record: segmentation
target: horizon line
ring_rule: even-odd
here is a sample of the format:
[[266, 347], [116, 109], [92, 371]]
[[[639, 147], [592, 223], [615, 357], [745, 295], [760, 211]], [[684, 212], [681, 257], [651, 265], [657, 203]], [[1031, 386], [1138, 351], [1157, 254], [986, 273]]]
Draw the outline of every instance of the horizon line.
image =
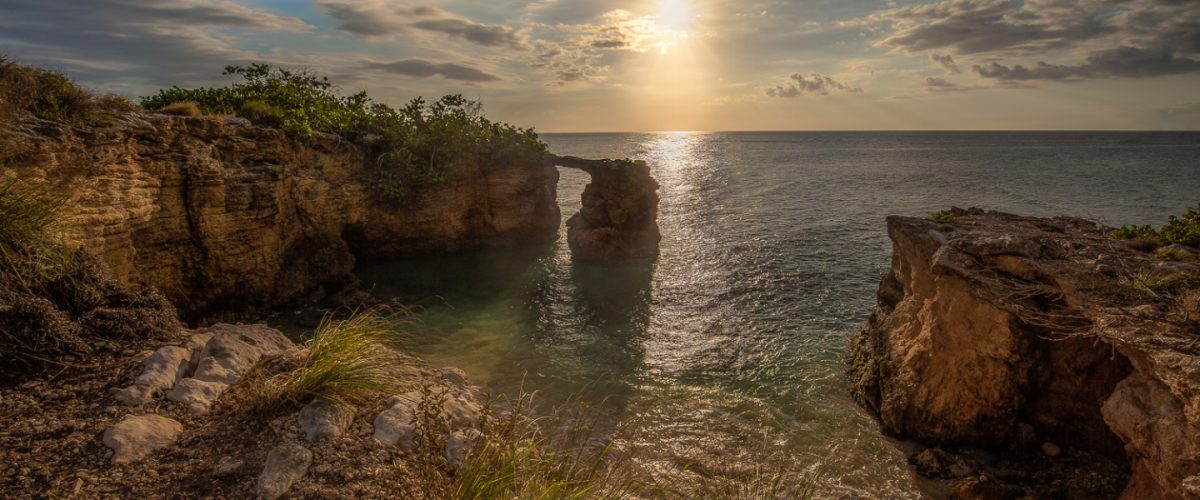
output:
[[1020, 133], [1039, 132], [1043, 133], [1050, 132], [1061, 133], [1080, 132], [1103, 133], [1129, 133], [1133, 132], [1152, 133], [1160, 132], [1165, 133], [1199, 133], [1200, 129], [755, 129], [733, 130], [615, 130], [593, 131], [541, 131], [534, 129], [539, 135], [558, 134], [562, 135], [571, 134], [702, 134], [725, 133], [849, 133], [853, 132], [874, 133], [886, 132], [891, 133], [924, 132], [953, 133], [1004, 132]]

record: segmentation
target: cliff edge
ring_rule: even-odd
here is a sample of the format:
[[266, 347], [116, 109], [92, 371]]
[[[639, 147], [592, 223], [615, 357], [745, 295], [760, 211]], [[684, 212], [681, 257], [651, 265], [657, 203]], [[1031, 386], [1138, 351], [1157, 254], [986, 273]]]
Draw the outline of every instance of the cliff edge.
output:
[[1043, 219], [957, 208], [937, 221], [903, 217], [888, 217], [888, 233], [893, 242], [893, 265], [880, 284], [877, 311], [851, 341], [848, 372], [855, 397], [879, 418], [886, 432], [935, 445], [971, 445], [994, 449], [1044, 448], [1047, 455], [1057, 455], [1059, 445], [1128, 460], [1132, 472], [1122, 498], [1200, 498], [1200, 261], [1195, 250], [1181, 247], [1157, 255], [1109, 238], [1111, 230], [1086, 220], [1067, 218]]
[[290, 139], [278, 129], [256, 126], [238, 117], [187, 117], [130, 111], [117, 113], [105, 120], [72, 125], [26, 116], [0, 121], [0, 177], [16, 177], [27, 183], [53, 186], [73, 195], [71, 216], [62, 229], [66, 242], [84, 247], [102, 259], [120, 281], [156, 287], [189, 319], [215, 312], [275, 305], [299, 298], [322, 284], [342, 286], [358, 257], [386, 258], [425, 253], [554, 241], [561, 219], [555, 198], [558, 173], [551, 164], [465, 166], [444, 184], [423, 188], [401, 204], [381, 199], [374, 187], [377, 177], [365, 148], [330, 134], [318, 134], [307, 142]]

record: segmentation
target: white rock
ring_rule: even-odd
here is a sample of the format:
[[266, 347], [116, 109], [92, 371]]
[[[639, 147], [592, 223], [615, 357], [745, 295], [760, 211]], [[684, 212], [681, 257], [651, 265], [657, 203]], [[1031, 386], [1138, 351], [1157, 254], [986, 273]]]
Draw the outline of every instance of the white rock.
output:
[[270, 450], [263, 470], [257, 480], [256, 492], [259, 497], [272, 500], [281, 496], [287, 492], [295, 482], [306, 474], [312, 459], [312, 454], [308, 449], [297, 443], [291, 442], [285, 442]]
[[184, 404], [194, 413], [204, 413], [228, 386], [240, 380], [263, 356], [281, 353], [295, 348], [294, 344], [279, 331], [263, 325], [239, 325], [219, 324], [199, 331], [189, 341], [190, 346], [204, 342], [204, 347], [191, 359], [195, 369], [191, 376], [179, 381], [167, 395], [168, 399]]
[[118, 392], [115, 398], [129, 405], [140, 405], [149, 401], [154, 395], [170, 389], [184, 376], [187, 369], [190, 354], [186, 348], [174, 346], [167, 346], [157, 350], [143, 362], [144, 370], [134, 381], [132, 385]]
[[405, 450], [411, 450], [415, 444], [416, 434], [414, 419], [417, 403], [403, 398], [392, 398], [393, 405], [379, 414], [374, 421], [374, 439], [385, 446], [395, 446]]
[[316, 398], [303, 408], [298, 414], [298, 423], [305, 433], [308, 441], [313, 442], [338, 437], [344, 433], [353, 419], [353, 412], [345, 406], [336, 404], [321, 398]]
[[144, 415], [138, 416], [130, 415], [114, 426], [106, 430], [103, 435], [103, 443], [114, 451], [112, 460], [114, 464], [120, 464], [134, 462], [144, 458], [155, 451], [170, 445], [176, 440], [183, 429], [182, 424], [174, 420], [156, 415]]
[[213, 472], [217, 475], [227, 475], [237, 471], [244, 466], [244, 462], [228, 456], [223, 456], [218, 462]]

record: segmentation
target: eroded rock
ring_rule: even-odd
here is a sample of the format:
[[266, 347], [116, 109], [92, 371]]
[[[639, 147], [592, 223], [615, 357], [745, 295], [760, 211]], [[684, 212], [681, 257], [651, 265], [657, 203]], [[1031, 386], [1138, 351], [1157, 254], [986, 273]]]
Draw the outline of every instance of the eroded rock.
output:
[[187, 373], [191, 353], [185, 347], [167, 346], [157, 350], [143, 362], [144, 369], [142, 374], [134, 381], [132, 385], [118, 392], [115, 398], [129, 405], [140, 405], [149, 401], [153, 396], [171, 388]]
[[555, 165], [585, 170], [592, 178], [583, 191], [581, 209], [567, 221], [569, 246], [574, 260], [605, 263], [651, 259], [658, 255], [658, 245], [661, 238], [657, 221], [658, 197], [657, 190], [659, 186], [650, 174], [649, 166], [642, 160], [590, 160], [573, 157], [551, 155], [548, 160]]
[[105, 431], [102, 440], [104, 444], [114, 451], [112, 459], [114, 464], [124, 464], [138, 461], [158, 450], [173, 444], [183, 430], [182, 424], [172, 419], [155, 415], [131, 415], [126, 417], [119, 423]]
[[194, 413], [205, 413], [228, 386], [236, 382], [264, 356], [276, 354], [295, 349], [295, 345], [279, 331], [262, 325], [239, 325], [219, 324], [202, 330], [201, 334], [211, 335], [195, 358], [195, 370], [190, 376], [179, 381], [167, 395], [168, 399], [184, 405]]
[[312, 453], [302, 445], [292, 442], [285, 442], [273, 448], [268, 454], [264, 468], [258, 478], [256, 485], [256, 493], [261, 498], [272, 500], [285, 494], [297, 480], [301, 479], [307, 472], [312, 460]]

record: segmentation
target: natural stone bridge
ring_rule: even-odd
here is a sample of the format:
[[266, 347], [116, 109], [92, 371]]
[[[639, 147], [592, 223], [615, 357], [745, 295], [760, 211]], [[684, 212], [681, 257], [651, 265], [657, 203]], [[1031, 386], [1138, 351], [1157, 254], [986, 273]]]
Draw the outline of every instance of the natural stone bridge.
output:
[[614, 262], [650, 259], [656, 256], [661, 237], [657, 223], [658, 183], [651, 177], [648, 165], [642, 160], [596, 160], [549, 154], [546, 162], [562, 167], [583, 170], [591, 176], [591, 181], [583, 190], [581, 210], [567, 221], [569, 246], [574, 260], [589, 262]]

